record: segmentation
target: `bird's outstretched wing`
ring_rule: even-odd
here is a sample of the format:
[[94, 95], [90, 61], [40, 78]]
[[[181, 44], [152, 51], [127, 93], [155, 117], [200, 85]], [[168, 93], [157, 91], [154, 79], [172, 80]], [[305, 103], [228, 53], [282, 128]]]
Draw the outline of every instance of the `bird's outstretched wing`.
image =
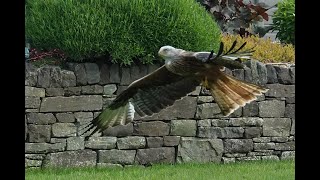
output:
[[[185, 96], [194, 90], [201, 83], [193, 77], [184, 77], [171, 72], [163, 65], [155, 71], [135, 81], [128, 86], [128, 88], [118, 95], [114, 101], [105, 109], [89, 124], [84, 128], [85, 130], [82, 134], [94, 129], [89, 136], [97, 132], [101, 132], [109, 127], [126, 124], [132, 121], [134, 117], [133, 113], [136, 111], [141, 117], [148, 116], [158, 112], [167, 107], [172, 105], [177, 100]], [[132, 111], [132, 106], [134, 107], [134, 111]]]

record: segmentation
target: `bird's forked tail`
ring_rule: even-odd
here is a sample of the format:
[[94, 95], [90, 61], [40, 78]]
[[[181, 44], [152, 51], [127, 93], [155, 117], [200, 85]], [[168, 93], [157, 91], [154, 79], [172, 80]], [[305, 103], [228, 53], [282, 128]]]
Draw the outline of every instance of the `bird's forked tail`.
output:
[[205, 76], [205, 77], [202, 83], [211, 93], [215, 101], [218, 105], [223, 115], [227, 116], [234, 112], [237, 109], [252, 101], [257, 99], [257, 96], [261, 95], [269, 90], [265, 88], [251, 83], [250, 83], [237, 79], [221, 71], [211, 75]]

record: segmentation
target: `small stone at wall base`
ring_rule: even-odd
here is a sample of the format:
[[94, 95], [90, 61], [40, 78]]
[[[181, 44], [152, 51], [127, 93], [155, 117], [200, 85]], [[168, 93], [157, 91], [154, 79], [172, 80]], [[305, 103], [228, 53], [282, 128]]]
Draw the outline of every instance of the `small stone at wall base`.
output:
[[43, 167], [89, 167], [96, 166], [97, 156], [95, 151], [87, 150], [81, 150], [77, 151], [67, 151], [63, 152], [51, 153], [47, 155], [43, 162]]
[[137, 154], [135, 160], [136, 163], [143, 165], [147, 165], [155, 163], [174, 163], [175, 161], [175, 151], [174, 147], [161, 147], [159, 148], [138, 149], [137, 151]]
[[220, 162], [221, 160], [222, 155], [224, 147], [223, 143], [221, 139], [205, 139], [190, 137], [181, 137], [181, 140], [178, 149], [177, 161], [178, 163], [191, 162]]
[[98, 150], [98, 163], [108, 163], [125, 165], [132, 164], [134, 163], [134, 159], [136, 154], [136, 150], [121, 150], [113, 149], [111, 150]]
[[39, 160], [25, 159], [25, 167], [41, 167], [42, 163], [42, 162], [43, 161]]
[[295, 151], [283, 151], [281, 155], [281, 160], [291, 159], [295, 159]]
[[295, 150], [295, 142], [293, 141], [289, 141], [291, 142], [279, 143], [275, 143], [275, 150], [286, 151], [291, 151]]
[[222, 160], [223, 164], [234, 163], [235, 162], [235, 158], [230, 158], [222, 157]]
[[236, 161], [256, 161], [261, 160], [261, 157], [259, 156], [256, 156], [252, 157], [242, 157], [236, 158]]
[[262, 156], [261, 159], [264, 160], [279, 160], [279, 157], [275, 155], [271, 155], [269, 156]]
[[253, 139], [228, 139], [224, 140], [224, 152], [227, 153], [244, 153], [252, 151], [254, 148], [254, 144], [252, 140]]
[[122, 168], [124, 167], [120, 164], [105, 163], [97, 163], [96, 167], [97, 166], [99, 168]]
[[[244, 157], [248, 154], [244, 153], [225, 153], [224, 156], [230, 158], [240, 157]], [[249, 151], [248, 155], [250, 153]]]

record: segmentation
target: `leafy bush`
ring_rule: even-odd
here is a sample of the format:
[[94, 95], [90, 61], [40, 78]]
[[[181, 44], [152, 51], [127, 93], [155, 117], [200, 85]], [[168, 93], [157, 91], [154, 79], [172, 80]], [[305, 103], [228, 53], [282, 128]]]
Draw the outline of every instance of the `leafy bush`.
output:
[[221, 28], [223, 32], [234, 34], [239, 34], [242, 36], [253, 34], [259, 34], [260, 37], [264, 36], [272, 27], [265, 27], [257, 25], [257, 22], [265, 20], [268, 21], [269, 17], [266, 11], [267, 11], [274, 6], [267, 8], [264, 3], [257, 3], [255, 4], [251, 2], [244, 2], [244, 0], [196, 0], [199, 2], [212, 14], [217, 21], [218, 24]]
[[255, 46], [254, 50], [255, 50], [252, 57], [253, 58], [265, 63], [269, 63], [286, 62], [294, 63], [295, 59], [295, 50], [292, 44], [282, 44], [274, 42], [269, 38], [267, 39], [257, 37], [259, 36], [254, 35], [243, 37], [243, 38], [239, 35], [233, 35], [227, 34], [222, 36], [222, 40], [225, 44], [225, 49], [229, 49], [234, 41], [235, 40], [239, 41], [238, 42], [236, 47], [239, 47], [242, 43], [247, 42], [247, 45], [242, 49], [245, 50], [249, 49]]
[[278, 8], [276, 12], [274, 13], [273, 18], [273, 22], [274, 30], [278, 30], [279, 31], [276, 36], [282, 43], [288, 43], [295, 44], [295, 1], [293, 0], [283, 0], [278, 3]]
[[219, 49], [220, 31], [219, 27], [201, 5], [193, 0], [80, 0], [28, 0], [26, 3], [26, 35], [31, 38], [33, 47], [50, 50], [49, 49], [57, 48], [63, 51], [65, 55], [75, 61], [81, 61], [107, 55], [112, 55], [112, 62], [127, 65], [131, 64], [133, 60], [138, 58], [143, 63], [151, 63], [161, 46], [170, 45], [181, 48], [195, 51], [214, 50]]

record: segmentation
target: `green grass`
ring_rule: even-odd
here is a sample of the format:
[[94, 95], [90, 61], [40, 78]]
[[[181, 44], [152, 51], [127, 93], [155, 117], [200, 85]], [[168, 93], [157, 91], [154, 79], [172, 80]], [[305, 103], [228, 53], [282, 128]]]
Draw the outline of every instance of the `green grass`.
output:
[[216, 164], [212, 163], [202, 164], [187, 164], [165, 165], [154, 165], [150, 167], [143, 168], [139, 167], [117, 168], [88, 168], [44, 169], [26, 169], [26, 180], [86, 180], [90, 179], [95, 180], [106, 180], [110, 179], [115, 180], [133, 180], [137, 179], [142, 180], [153, 180], [157, 179], [164, 180], [168, 179], [173, 180], [212, 180], [210, 179], [219, 180], [246, 180], [250, 179], [255, 180], [291, 180], [295, 179], [295, 165], [293, 160], [285, 160], [281, 161], [254, 161], [240, 162], [228, 164]]

